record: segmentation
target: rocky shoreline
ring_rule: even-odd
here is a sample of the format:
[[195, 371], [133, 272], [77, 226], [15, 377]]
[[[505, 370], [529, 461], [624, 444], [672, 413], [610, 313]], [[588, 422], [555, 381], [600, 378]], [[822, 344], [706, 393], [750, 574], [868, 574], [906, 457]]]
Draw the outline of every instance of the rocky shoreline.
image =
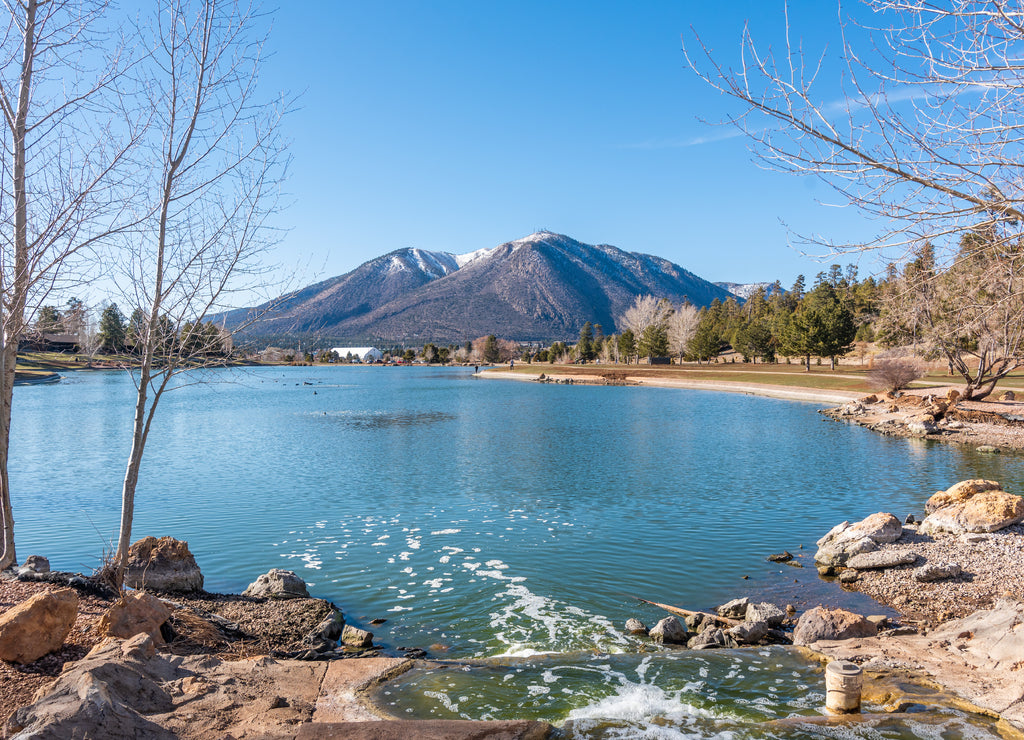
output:
[[[553, 730], [544, 722], [408, 722], [382, 715], [366, 698], [367, 691], [416, 665], [427, 665], [423, 651], [374, 647], [372, 634], [347, 623], [335, 605], [309, 596], [303, 582], [290, 571], [273, 570], [261, 576], [241, 596], [203, 592], [202, 577], [185, 543], [148, 537], [132, 546], [137, 561], [128, 571], [137, 589], [160, 587], [160, 598], [143, 589], [120, 594], [105, 586], [104, 577], [50, 572], [44, 558], [31, 557], [20, 569], [0, 574], [0, 716], [6, 736], [65, 737], [70, 728], [94, 736], [313, 738], [332, 732], [345, 737], [544, 738]], [[635, 618], [626, 623], [626, 631], [638, 636], [639, 648], [708, 650], [790, 643], [819, 660], [840, 659], [861, 664], [869, 674], [870, 702], [894, 713], [913, 703], [904, 687], [926, 675], [955, 693], [949, 702], [971, 712], [996, 715], [1013, 724], [1005, 737], [1024, 728], [1024, 500], [992, 481], [973, 480], [959, 483], [929, 499], [923, 521], [906, 521], [883, 511], [857, 523], [843, 522], [819, 539], [815, 560], [820, 574], [868, 595], [902, 615], [896, 620], [820, 606], [805, 610], [740, 597], [707, 614], [655, 603], [671, 614], [649, 630]], [[51, 600], [57, 612], [73, 601], [76, 611], [52, 644], [38, 630], [12, 649], [5, 626], [10, 616], [37, 600]], [[49, 616], [28, 618], [31, 625], [51, 624]]]
[[956, 386], [881, 395], [873, 394], [820, 412], [831, 419], [855, 424], [888, 436], [925, 439], [971, 446], [988, 453], [1024, 450], [1024, 401], [1018, 401], [1013, 391], [1004, 392], [997, 400], [963, 401]]

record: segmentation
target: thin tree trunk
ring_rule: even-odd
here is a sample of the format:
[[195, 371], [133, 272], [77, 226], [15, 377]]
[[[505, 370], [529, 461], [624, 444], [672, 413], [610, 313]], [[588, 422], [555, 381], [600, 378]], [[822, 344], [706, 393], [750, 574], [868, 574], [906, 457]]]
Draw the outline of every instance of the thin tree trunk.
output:
[[3, 529], [0, 550], [0, 571], [17, 563], [14, 536], [14, 523], [9, 484], [8, 463], [13, 385], [17, 352], [17, 338], [6, 341], [0, 356], [0, 384], [4, 390], [0, 401], [0, 432], [3, 442], [0, 446], [0, 513]]
[[0, 465], [0, 511], [3, 517], [3, 545], [0, 557], [0, 570], [15, 563], [14, 524], [9, 484], [9, 449], [13, 385], [19, 340], [24, 326], [24, 318], [28, 289], [28, 237], [26, 157], [26, 134], [33, 70], [37, 0], [28, 0], [25, 6], [26, 14], [23, 35], [23, 53], [17, 109], [12, 128], [13, 170], [11, 183], [14, 195], [14, 232], [15, 262], [8, 289], [10, 292], [4, 331], [3, 364], [0, 380]]
[[118, 544], [116, 554], [115, 584], [119, 589], [122, 585], [127, 564], [128, 552], [131, 542], [131, 536], [134, 512], [134, 503], [140, 468], [146, 440], [146, 405], [149, 380], [149, 367], [144, 365], [140, 377], [133, 429], [132, 444], [122, 489], [122, 508]]

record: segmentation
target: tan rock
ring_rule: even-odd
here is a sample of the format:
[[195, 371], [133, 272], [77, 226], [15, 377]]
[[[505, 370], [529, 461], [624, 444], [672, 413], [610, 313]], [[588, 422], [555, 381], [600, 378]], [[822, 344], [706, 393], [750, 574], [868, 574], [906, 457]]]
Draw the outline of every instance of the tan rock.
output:
[[833, 609], [819, 606], [804, 613], [798, 621], [793, 634], [793, 645], [809, 645], [820, 640], [841, 640], [873, 636], [877, 634], [878, 629], [876, 625], [863, 616], [843, 609]]
[[60, 648], [69, 633], [78, 613], [79, 599], [75, 590], [66, 588], [48, 592], [40, 593], [9, 609], [0, 616], [0, 659], [11, 662], [26, 663], [32, 662]]
[[1016, 396], [1014, 392], [1010, 390], [1006, 390], [1000, 397], [1000, 401], [1016, 401]]
[[150, 593], [136, 592], [124, 596], [101, 617], [98, 627], [99, 634], [110, 637], [129, 638], [139, 634], [149, 635], [157, 645], [164, 643], [159, 627], [169, 618], [173, 610], [170, 605]]
[[960, 398], [962, 393], [955, 389], [951, 389], [947, 391], [946, 396], [947, 401], [951, 404], [955, 404]]
[[973, 479], [959, 482], [946, 490], [937, 492], [931, 496], [925, 505], [926, 512], [930, 513], [954, 504], [964, 503], [979, 492], [994, 490], [1002, 490], [999, 482], [980, 479]]
[[861, 399], [860, 402], [864, 404], [874, 404], [879, 403], [879, 399], [877, 395], [871, 394]]
[[896, 401], [897, 405], [902, 408], [913, 407], [918, 407], [924, 405], [924, 400], [919, 396], [908, 394], [903, 394]]
[[976, 494], [964, 502], [952, 504], [933, 512], [927, 516], [921, 526], [921, 533], [951, 532], [956, 534], [994, 532], [1024, 520], [1024, 500], [1019, 496], [999, 490], [988, 490]]
[[130, 587], [173, 592], [193, 592], [202, 590], [204, 580], [197, 563], [186, 542], [169, 537], [159, 538], [148, 536], [130, 545], [124, 582]]

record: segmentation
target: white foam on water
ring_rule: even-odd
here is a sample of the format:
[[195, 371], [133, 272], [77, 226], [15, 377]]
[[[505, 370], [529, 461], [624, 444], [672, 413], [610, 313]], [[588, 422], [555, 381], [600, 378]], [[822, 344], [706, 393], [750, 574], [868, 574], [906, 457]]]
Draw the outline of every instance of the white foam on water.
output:
[[450, 528], [451, 529], [446, 529], [434, 531], [431, 532], [431, 535], [443, 535], [456, 534], [461, 533], [462, 529]]
[[709, 719], [717, 718], [714, 713], [683, 701], [682, 692], [667, 692], [660, 687], [653, 684], [629, 682], [619, 688], [616, 693], [585, 706], [570, 711], [568, 719], [622, 720], [629, 722], [645, 722], [654, 717], [662, 717], [673, 720], [697, 717]]

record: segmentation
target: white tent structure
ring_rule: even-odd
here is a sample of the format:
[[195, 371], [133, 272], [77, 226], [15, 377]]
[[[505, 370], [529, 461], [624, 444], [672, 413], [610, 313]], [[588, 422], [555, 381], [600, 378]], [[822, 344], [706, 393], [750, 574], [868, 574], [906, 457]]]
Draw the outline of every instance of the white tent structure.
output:
[[372, 347], [334, 347], [330, 351], [337, 353], [340, 358], [345, 359], [350, 353], [354, 360], [366, 363], [377, 361], [383, 359], [383, 354], [379, 349]]

